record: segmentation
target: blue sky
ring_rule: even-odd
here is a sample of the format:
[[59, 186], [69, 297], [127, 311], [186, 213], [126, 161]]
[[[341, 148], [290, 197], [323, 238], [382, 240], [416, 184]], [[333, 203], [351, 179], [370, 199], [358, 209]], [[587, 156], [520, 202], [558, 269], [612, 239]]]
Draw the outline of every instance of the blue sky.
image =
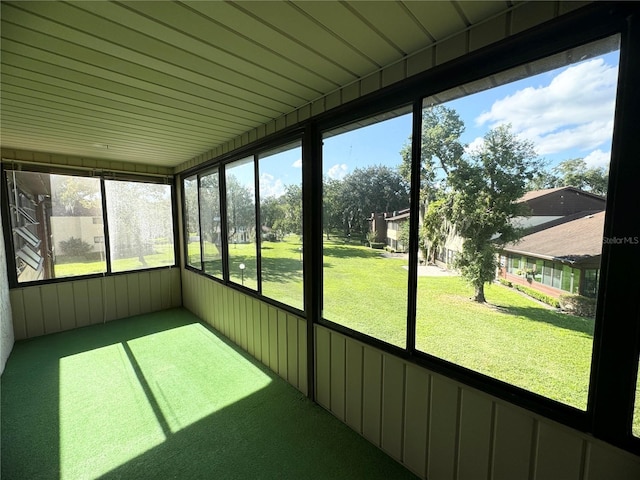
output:
[[[552, 166], [569, 158], [584, 158], [589, 166], [608, 166], [610, 155], [618, 61], [618, 52], [613, 52], [449, 102], [444, 105], [455, 109], [465, 123], [466, 128], [461, 140], [468, 146], [469, 151], [481, 144], [482, 136], [491, 128], [504, 123], [511, 123], [514, 133], [533, 142], [537, 153]], [[379, 164], [395, 167], [401, 163], [400, 151], [411, 135], [411, 113], [324, 139], [323, 156], [323, 173], [332, 178], [342, 178], [356, 168]], [[282, 194], [286, 184], [301, 182], [301, 149], [297, 147], [269, 157], [260, 163], [260, 186], [262, 196]]]

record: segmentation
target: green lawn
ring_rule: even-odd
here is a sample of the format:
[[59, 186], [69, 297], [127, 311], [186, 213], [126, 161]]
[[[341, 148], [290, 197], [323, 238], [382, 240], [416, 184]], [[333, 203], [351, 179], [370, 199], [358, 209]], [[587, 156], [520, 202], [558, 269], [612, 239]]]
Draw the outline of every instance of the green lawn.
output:
[[[593, 321], [556, 312], [516, 291], [498, 284], [488, 286], [486, 292], [488, 304], [480, 305], [470, 301], [472, 290], [461, 278], [453, 276], [440, 277], [418, 277], [417, 333], [416, 348], [430, 354], [581, 409], [585, 409], [592, 351]], [[385, 258], [382, 251], [336, 241], [324, 241], [324, 295], [323, 316], [327, 319], [404, 348], [406, 339], [407, 261], [399, 258]], [[280, 242], [262, 242], [263, 295], [301, 309], [303, 304], [302, 264], [299, 237], [291, 236]], [[231, 266], [232, 280], [241, 283], [239, 264], [245, 263], [244, 285], [256, 289], [255, 244], [231, 245]], [[633, 432], [640, 437], [640, 402], [637, 402]], [[73, 269], [74, 274], [91, 264], [56, 266], [57, 275], [62, 267]], [[141, 267], [137, 259], [116, 260], [130, 263], [133, 269]], [[154, 262], [154, 256], [145, 256], [147, 264]], [[215, 253], [209, 245], [207, 252], [213, 257]], [[166, 258], [166, 254], [158, 254], [158, 260]], [[640, 381], [637, 394], [640, 399]]]

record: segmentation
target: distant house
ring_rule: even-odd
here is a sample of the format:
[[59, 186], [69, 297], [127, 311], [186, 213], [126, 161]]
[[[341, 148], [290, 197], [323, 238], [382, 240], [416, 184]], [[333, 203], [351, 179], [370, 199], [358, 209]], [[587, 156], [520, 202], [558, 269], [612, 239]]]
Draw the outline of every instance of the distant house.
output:
[[410, 208], [387, 213], [373, 213], [369, 219], [370, 225], [370, 232], [374, 234], [373, 237], [374, 241], [384, 243], [391, 248], [397, 251], [406, 251], [409, 245], [405, 245], [401, 242], [400, 235], [400, 230], [402, 225], [407, 222], [410, 216]]
[[564, 222], [554, 221], [546, 228], [538, 228], [518, 241], [505, 245], [500, 255], [500, 277], [511, 282], [529, 286], [556, 298], [563, 293], [572, 293], [590, 297], [596, 297], [599, 274], [605, 212], [596, 213], [573, 214], [566, 217]]

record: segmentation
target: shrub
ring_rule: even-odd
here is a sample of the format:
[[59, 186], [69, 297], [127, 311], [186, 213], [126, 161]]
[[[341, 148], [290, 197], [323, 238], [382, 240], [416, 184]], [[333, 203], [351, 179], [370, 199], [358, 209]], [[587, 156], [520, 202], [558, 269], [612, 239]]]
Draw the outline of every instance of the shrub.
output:
[[512, 282], [507, 280], [503, 278], [498, 278], [499, 283], [500, 283], [505, 286], [512, 288], [513, 286]]
[[513, 288], [526, 294], [540, 301], [556, 308], [560, 308], [560, 304], [559, 300], [551, 296], [538, 291], [532, 288], [517, 284], [513, 284]]
[[381, 242], [370, 242], [370, 247], [374, 249], [384, 249], [385, 245], [385, 243]]
[[595, 318], [596, 308], [596, 300], [594, 299], [579, 295], [569, 294], [564, 294], [560, 296], [560, 306], [561, 310], [574, 315], [586, 318]]
[[88, 243], [79, 238], [71, 237], [69, 239], [60, 242], [60, 246], [63, 254], [69, 256], [78, 257], [82, 257], [88, 255], [92, 251], [93, 247]]

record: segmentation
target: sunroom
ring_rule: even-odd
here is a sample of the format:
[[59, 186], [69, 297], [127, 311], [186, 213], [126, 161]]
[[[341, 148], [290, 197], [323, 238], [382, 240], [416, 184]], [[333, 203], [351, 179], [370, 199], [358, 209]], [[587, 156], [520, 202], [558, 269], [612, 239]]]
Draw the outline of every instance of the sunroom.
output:
[[[8, 478], [155, 478], [159, 476], [246, 478], [396, 478], [638, 478], [640, 474], [639, 286], [638, 201], [639, 22], [637, 5], [625, 2], [7, 2], [2, 2], [2, 237], [0, 269], [2, 344], [2, 474]], [[461, 275], [422, 274], [418, 261], [427, 207], [462, 184], [449, 181], [464, 166], [481, 173], [464, 184], [476, 185], [516, 178], [515, 162], [526, 162], [539, 173], [570, 157], [607, 168], [609, 179], [598, 276], [595, 320], [550, 311], [492, 282], [486, 285], [486, 304], [469, 301], [470, 288]], [[402, 210], [410, 204], [408, 253], [396, 256], [367, 246], [371, 213]], [[504, 155], [495, 155], [496, 137]]]

